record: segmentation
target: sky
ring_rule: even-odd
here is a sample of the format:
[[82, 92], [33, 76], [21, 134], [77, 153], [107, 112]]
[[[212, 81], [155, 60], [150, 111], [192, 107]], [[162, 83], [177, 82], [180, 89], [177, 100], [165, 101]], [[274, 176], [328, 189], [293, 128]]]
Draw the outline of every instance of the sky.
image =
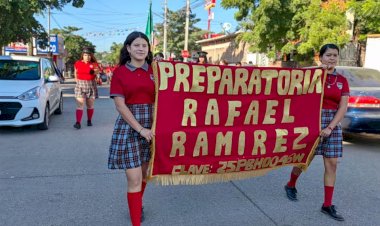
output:
[[[56, 28], [61, 29], [66, 26], [74, 26], [83, 29], [77, 32], [77, 33], [93, 43], [96, 47], [96, 52], [109, 51], [112, 43], [122, 43], [130, 32], [136, 30], [144, 32], [146, 25], [149, 9], [149, 0], [85, 0], [85, 4], [83, 8], [77, 8], [73, 7], [69, 4], [64, 7], [62, 11], [55, 10], [51, 10], [50, 29]], [[220, 0], [216, 0], [216, 7], [212, 8], [214, 15], [214, 19], [211, 23], [211, 31], [216, 32], [220, 32], [223, 30], [222, 25], [227, 22], [232, 25], [230, 31], [234, 31], [238, 24], [234, 18], [235, 9], [224, 10], [220, 5]], [[208, 11], [204, 9], [204, 0], [190, 0], [190, 5], [192, 12], [196, 14], [196, 17], [202, 20], [196, 26], [207, 31], [207, 25]], [[153, 23], [162, 23], [164, 11], [164, 0], [152, 0]], [[186, 0], [167, 0], [169, 10], [175, 11], [186, 6]], [[48, 29], [48, 19], [47, 12], [43, 15], [35, 16], [46, 29]]]

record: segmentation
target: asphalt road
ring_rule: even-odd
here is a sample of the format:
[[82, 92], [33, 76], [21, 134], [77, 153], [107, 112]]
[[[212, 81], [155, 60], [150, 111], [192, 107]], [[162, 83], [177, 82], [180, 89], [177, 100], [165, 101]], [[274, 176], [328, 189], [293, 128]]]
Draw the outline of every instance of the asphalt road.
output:
[[[77, 130], [72, 127], [75, 117], [75, 104], [73, 96], [73, 84], [65, 84], [64, 111], [62, 115], [52, 115], [49, 130], [41, 131], [33, 127], [14, 128], [0, 127], [0, 226], [69, 225], [88, 226], [115, 225], [129, 225], [129, 216], [127, 204], [124, 197], [126, 186], [126, 180], [123, 171], [112, 171], [107, 169], [108, 148], [114, 122], [117, 115], [112, 101], [108, 97], [108, 89], [105, 85], [100, 88], [100, 97], [96, 102], [93, 127], [82, 126], [82, 130]], [[240, 226], [266, 225], [270, 226], [370, 225], [380, 225], [380, 135], [360, 135], [345, 143], [344, 158], [340, 159], [338, 167], [338, 177], [335, 190], [334, 203], [342, 215], [346, 218], [345, 222], [334, 221], [320, 212], [323, 199], [323, 163], [320, 157], [316, 158], [307, 172], [301, 176], [297, 185], [299, 202], [291, 202], [286, 197], [283, 187], [288, 179], [291, 168], [287, 167], [273, 171], [264, 176], [245, 180], [198, 186], [160, 186], [148, 183], [144, 199], [146, 219], [143, 225], [162, 226], [182, 225], [187, 226], [197, 225]]]

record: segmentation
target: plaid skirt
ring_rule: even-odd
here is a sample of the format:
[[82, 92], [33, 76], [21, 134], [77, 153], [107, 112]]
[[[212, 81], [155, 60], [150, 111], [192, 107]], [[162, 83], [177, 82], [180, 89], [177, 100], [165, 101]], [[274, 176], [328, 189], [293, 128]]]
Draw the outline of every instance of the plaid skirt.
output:
[[[111, 143], [109, 150], [108, 167], [110, 169], [127, 169], [140, 167], [142, 163], [149, 162], [151, 156], [150, 147], [150, 143], [135, 130], [119, 115], [117, 119], [115, 124], [114, 129], [112, 136]], [[152, 124], [153, 114], [153, 104], [134, 104], [132, 105], [127, 105], [130, 110], [138, 122], [145, 128], [151, 128]]]
[[77, 80], [77, 82], [75, 88], [75, 98], [98, 98], [98, 92], [95, 80]]
[[[317, 147], [315, 151], [315, 155], [322, 155], [327, 158], [335, 158], [342, 157], [343, 149], [343, 140], [342, 129], [340, 123], [333, 129], [333, 130], [330, 136], [328, 137], [324, 137], [320, 142]], [[322, 129], [326, 128], [333, 119], [335, 115], [336, 111], [337, 110], [323, 109], [322, 108], [321, 117], [321, 129]]]

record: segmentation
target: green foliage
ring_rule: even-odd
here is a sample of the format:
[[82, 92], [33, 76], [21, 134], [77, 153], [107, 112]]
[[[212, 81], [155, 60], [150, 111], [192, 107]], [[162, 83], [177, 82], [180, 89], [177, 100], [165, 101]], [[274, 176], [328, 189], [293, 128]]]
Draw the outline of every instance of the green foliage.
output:
[[36, 37], [38, 39], [47, 40], [47, 33], [43, 27], [34, 17], [35, 14], [42, 14], [49, 6], [53, 9], [61, 10], [65, 5], [71, 3], [75, 7], [82, 7], [84, 4], [84, 0], [52, 0], [48, 1], [36, 0], [0, 0], [0, 30], [1, 28], [0, 37], [0, 45], [2, 46], [6, 45], [11, 42], [17, 41], [21, 41], [28, 42], [32, 37]]
[[290, 0], [255, 1], [235, 0], [222, 0], [222, 6], [228, 8], [238, 7], [239, 11], [235, 15], [235, 19], [242, 21], [241, 26], [246, 32], [241, 36], [241, 40], [251, 44], [251, 51], [267, 52], [281, 49], [287, 42], [286, 38], [286, 34], [290, 28], [291, 24], [289, 20], [293, 17], [294, 13], [290, 10]]
[[355, 16], [354, 25], [355, 25], [354, 34], [355, 38], [361, 41], [365, 40], [367, 34], [380, 34], [380, 0], [365, 0], [361, 1], [355, 0], [348, 1], [348, 5], [352, 10]]
[[[181, 50], [185, 49], [184, 48], [185, 32], [185, 27], [186, 13], [184, 9], [177, 10], [179, 11], [174, 11], [168, 10], [167, 17], [168, 22], [167, 31], [167, 52], [173, 53], [177, 56], [181, 56]], [[200, 40], [205, 32], [198, 28], [194, 25], [201, 20], [194, 14], [190, 14], [189, 23], [189, 31], [188, 48], [189, 52], [194, 51], [200, 50], [200, 46], [194, 42]], [[155, 24], [155, 29], [156, 33], [155, 37], [158, 39], [159, 43], [156, 47], [155, 52], [162, 52], [163, 48], [163, 24]]]
[[305, 54], [311, 52], [317, 53], [322, 45], [328, 43], [334, 43], [338, 45], [338, 46], [342, 46], [349, 41], [349, 36], [347, 33], [348, 28], [348, 24], [345, 12], [346, 9], [344, 8], [336, 2], [332, 1], [328, 3], [326, 3], [322, 8], [319, 0], [311, 0], [311, 4], [306, 8], [306, 12], [303, 16], [304, 24], [300, 30], [299, 28], [299, 37], [300, 45], [295, 49], [301, 54]]
[[76, 35], [73, 33], [82, 29], [80, 28], [74, 27], [68, 26], [70, 27], [65, 27], [61, 30], [62, 29], [52, 29], [51, 32], [53, 34], [59, 34], [63, 36], [64, 40], [65, 48], [67, 52], [66, 60], [67, 68], [69, 68], [80, 58], [83, 47], [91, 47], [95, 49], [95, 46], [84, 38], [78, 35]]
[[123, 43], [116, 44], [118, 43], [113, 42], [110, 48], [110, 53], [107, 53], [107, 54], [104, 58], [105, 61], [112, 64], [117, 64], [119, 61], [120, 51], [123, 46]]
[[326, 1], [316, 0], [277, 0], [257, 1], [235, 0], [222, 0], [222, 6], [226, 8], [238, 8], [235, 18], [239, 21], [244, 31], [239, 38], [244, 41], [248, 42], [251, 46], [251, 51], [256, 51], [266, 53], [271, 53], [279, 51], [283, 53], [293, 53], [297, 52], [297, 58], [303, 60], [312, 58], [322, 45], [328, 42], [342, 45], [348, 42], [349, 38], [347, 33], [348, 25], [345, 14], [346, 10], [344, 2], [337, 0]]

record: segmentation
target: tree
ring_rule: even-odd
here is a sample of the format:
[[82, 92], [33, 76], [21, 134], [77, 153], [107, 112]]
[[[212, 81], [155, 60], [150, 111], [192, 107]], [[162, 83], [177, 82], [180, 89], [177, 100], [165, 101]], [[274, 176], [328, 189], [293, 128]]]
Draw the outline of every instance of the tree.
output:
[[[167, 52], [173, 53], [177, 56], [181, 56], [181, 50], [184, 50], [185, 30], [186, 11], [184, 8], [177, 11], [168, 10], [167, 15], [168, 24], [167, 29]], [[205, 32], [198, 28], [194, 25], [201, 20], [195, 16], [197, 15], [190, 13], [189, 22], [189, 38], [188, 40], [189, 52], [194, 51], [200, 50], [200, 46], [195, 41], [200, 40]], [[156, 47], [156, 52], [162, 52], [163, 48], [163, 24], [155, 24], [156, 37], [160, 43]]]
[[380, 0], [365, 0], [363, 1], [353, 0], [348, 1], [348, 5], [354, 14], [354, 41], [364, 41], [367, 34], [376, 34], [380, 33]]
[[64, 39], [65, 48], [67, 52], [66, 61], [66, 68], [72, 68], [73, 64], [80, 58], [82, 51], [83, 47], [90, 47], [94, 49], [95, 51], [95, 46], [84, 38], [78, 35], [76, 35], [73, 33], [82, 29], [80, 28], [74, 27], [68, 26], [70, 27], [65, 27], [62, 29], [53, 29], [52, 28], [51, 33], [58, 34], [62, 35]]
[[123, 46], [123, 43], [116, 44], [118, 43], [113, 42], [110, 48], [110, 53], [107, 54], [104, 59], [109, 63], [116, 64], [119, 62], [120, 51]]
[[328, 43], [334, 43], [341, 47], [349, 41], [349, 36], [347, 32], [349, 26], [346, 16], [347, 7], [344, 0], [332, 0], [321, 3], [319, 0], [311, 0], [309, 5], [305, 7], [305, 11], [296, 13], [301, 15], [299, 17], [303, 22], [299, 24], [302, 26], [298, 31], [299, 45], [295, 48], [297, 52], [304, 55], [309, 53], [312, 54], [317, 53], [322, 45]]
[[118, 64], [119, 61], [120, 51], [123, 46], [123, 43], [117, 43], [113, 42], [110, 48], [110, 51], [96, 52], [95, 55], [96, 59], [104, 64], [111, 64], [115, 65]]
[[349, 41], [347, 33], [348, 25], [345, 15], [346, 9], [344, 0], [332, 0], [328, 1], [312, 0], [283, 0], [261, 1], [229, 0], [222, 0], [222, 6], [226, 8], [238, 8], [239, 10], [235, 15], [236, 20], [241, 21], [241, 25], [245, 32], [238, 38], [247, 42], [252, 46], [250, 50], [269, 53], [272, 58], [276, 52], [289, 53], [297, 52], [301, 58], [310, 58], [313, 54], [319, 50], [320, 46], [327, 42], [331, 42], [342, 45]]
[[49, 6], [53, 9], [61, 10], [65, 5], [71, 3], [75, 7], [82, 7], [84, 4], [84, 0], [1, 0], [0, 3], [0, 26], [1, 30], [0, 35], [0, 46], [4, 46], [11, 42], [18, 41], [22, 41], [27, 42], [33, 37], [43, 40], [47, 40], [47, 33], [43, 27], [34, 17], [35, 14], [42, 14]]

